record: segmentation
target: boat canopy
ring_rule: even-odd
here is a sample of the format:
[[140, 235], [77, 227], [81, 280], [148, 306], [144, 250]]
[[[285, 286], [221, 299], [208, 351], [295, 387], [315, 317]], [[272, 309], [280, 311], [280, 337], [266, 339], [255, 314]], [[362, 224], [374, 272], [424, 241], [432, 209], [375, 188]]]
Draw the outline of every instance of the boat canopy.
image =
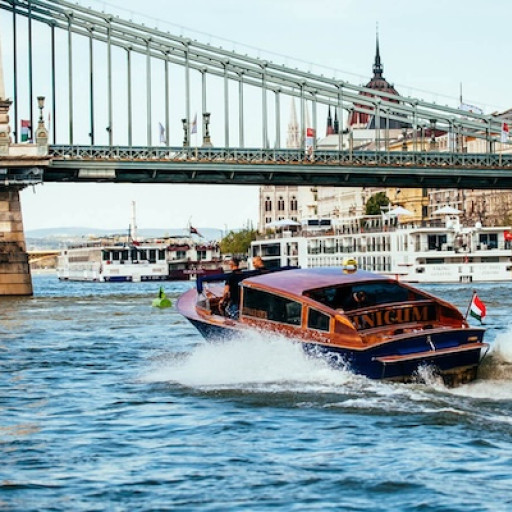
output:
[[343, 267], [331, 267], [304, 269], [297, 269], [295, 266], [295, 270], [281, 273], [277, 276], [271, 276], [264, 274], [247, 279], [243, 284], [250, 286], [253, 284], [259, 287], [261, 286], [270, 289], [279, 290], [299, 296], [303, 295], [307, 291], [333, 286], [340, 286], [355, 283], [374, 281], [393, 281], [392, 278], [360, 270], [350, 273], [345, 273]]

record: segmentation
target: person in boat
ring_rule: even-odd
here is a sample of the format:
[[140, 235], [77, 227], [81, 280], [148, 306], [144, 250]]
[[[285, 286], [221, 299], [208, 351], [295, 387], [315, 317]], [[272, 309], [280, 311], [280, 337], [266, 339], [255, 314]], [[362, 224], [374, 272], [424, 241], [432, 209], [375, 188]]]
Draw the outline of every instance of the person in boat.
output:
[[348, 311], [370, 306], [374, 304], [367, 293], [363, 290], [354, 290], [351, 288], [336, 288], [331, 300], [327, 300], [325, 303], [335, 309], [339, 309], [340, 308]]
[[220, 303], [220, 310], [227, 316], [233, 318], [237, 318], [238, 314], [240, 298], [240, 281], [244, 278], [242, 271], [239, 267], [239, 259], [233, 256], [230, 262], [230, 266], [231, 272], [225, 282], [224, 293]]
[[265, 273], [267, 269], [266, 270], [265, 264], [261, 257], [259, 256], [254, 256], [252, 260], [252, 265], [255, 271], [255, 275], [258, 273]]
[[352, 296], [353, 301], [353, 305], [352, 309], [356, 309], [366, 307], [370, 305], [371, 305], [368, 296], [365, 291], [361, 290], [360, 290], [353, 293]]

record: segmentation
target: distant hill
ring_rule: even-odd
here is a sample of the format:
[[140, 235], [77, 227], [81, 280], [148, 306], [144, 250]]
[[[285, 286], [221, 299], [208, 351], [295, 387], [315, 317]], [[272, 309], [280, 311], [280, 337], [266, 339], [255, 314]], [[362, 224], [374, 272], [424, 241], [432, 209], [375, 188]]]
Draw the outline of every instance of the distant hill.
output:
[[[58, 249], [69, 244], [78, 244], [82, 242], [84, 238], [124, 234], [127, 234], [127, 229], [107, 229], [84, 227], [62, 227], [60, 228], [49, 228], [30, 230], [25, 231], [26, 246], [28, 250], [41, 249]], [[188, 230], [184, 229], [172, 228], [168, 229], [160, 228], [155, 228], [151, 229], [137, 229], [138, 238], [157, 238], [167, 236], [190, 236]], [[206, 241], [217, 241], [221, 239], [223, 235], [223, 231], [215, 228], [197, 228], [197, 230], [203, 237], [202, 239]], [[196, 239], [201, 240], [197, 235], [193, 235]]]
[[[108, 229], [84, 227], [60, 227], [58, 228], [45, 228], [25, 231], [26, 238], [32, 238], [36, 239], [47, 238], [61, 239], [91, 236], [103, 236], [121, 234], [127, 234], [127, 228], [113, 229]], [[149, 229], [138, 229], [137, 233], [139, 237], [144, 238], [170, 236], [185, 236], [189, 235], [188, 230], [181, 228], [153, 228]], [[223, 231], [215, 228], [197, 228], [198, 232], [207, 240], [220, 240], [223, 235]]]

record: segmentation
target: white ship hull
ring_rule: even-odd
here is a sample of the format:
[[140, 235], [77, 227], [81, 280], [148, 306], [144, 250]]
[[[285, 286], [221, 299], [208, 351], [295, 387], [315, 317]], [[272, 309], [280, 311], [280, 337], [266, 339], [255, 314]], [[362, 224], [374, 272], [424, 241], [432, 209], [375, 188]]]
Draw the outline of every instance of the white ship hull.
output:
[[148, 243], [105, 245], [100, 241], [63, 250], [59, 258], [57, 270], [57, 275], [60, 280], [101, 282], [134, 282], [193, 279], [198, 275], [220, 272], [220, 250], [216, 244], [204, 244], [182, 243], [177, 244], [155, 243]]

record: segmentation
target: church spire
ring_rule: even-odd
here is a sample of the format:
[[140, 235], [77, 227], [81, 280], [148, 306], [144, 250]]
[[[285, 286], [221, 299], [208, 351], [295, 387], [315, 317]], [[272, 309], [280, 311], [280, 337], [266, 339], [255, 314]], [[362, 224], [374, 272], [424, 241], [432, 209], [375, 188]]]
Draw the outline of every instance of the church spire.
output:
[[334, 134], [339, 134], [339, 123], [337, 109], [335, 110], [334, 127]]
[[327, 124], [326, 131], [326, 135], [329, 135], [334, 134], [334, 130], [332, 122], [331, 109], [330, 104], [328, 110]]
[[374, 78], [382, 78], [383, 68], [381, 61], [379, 47], [379, 39], [378, 26], [377, 24], [376, 43], [376, 52], [374, 64], [373, 66]]

